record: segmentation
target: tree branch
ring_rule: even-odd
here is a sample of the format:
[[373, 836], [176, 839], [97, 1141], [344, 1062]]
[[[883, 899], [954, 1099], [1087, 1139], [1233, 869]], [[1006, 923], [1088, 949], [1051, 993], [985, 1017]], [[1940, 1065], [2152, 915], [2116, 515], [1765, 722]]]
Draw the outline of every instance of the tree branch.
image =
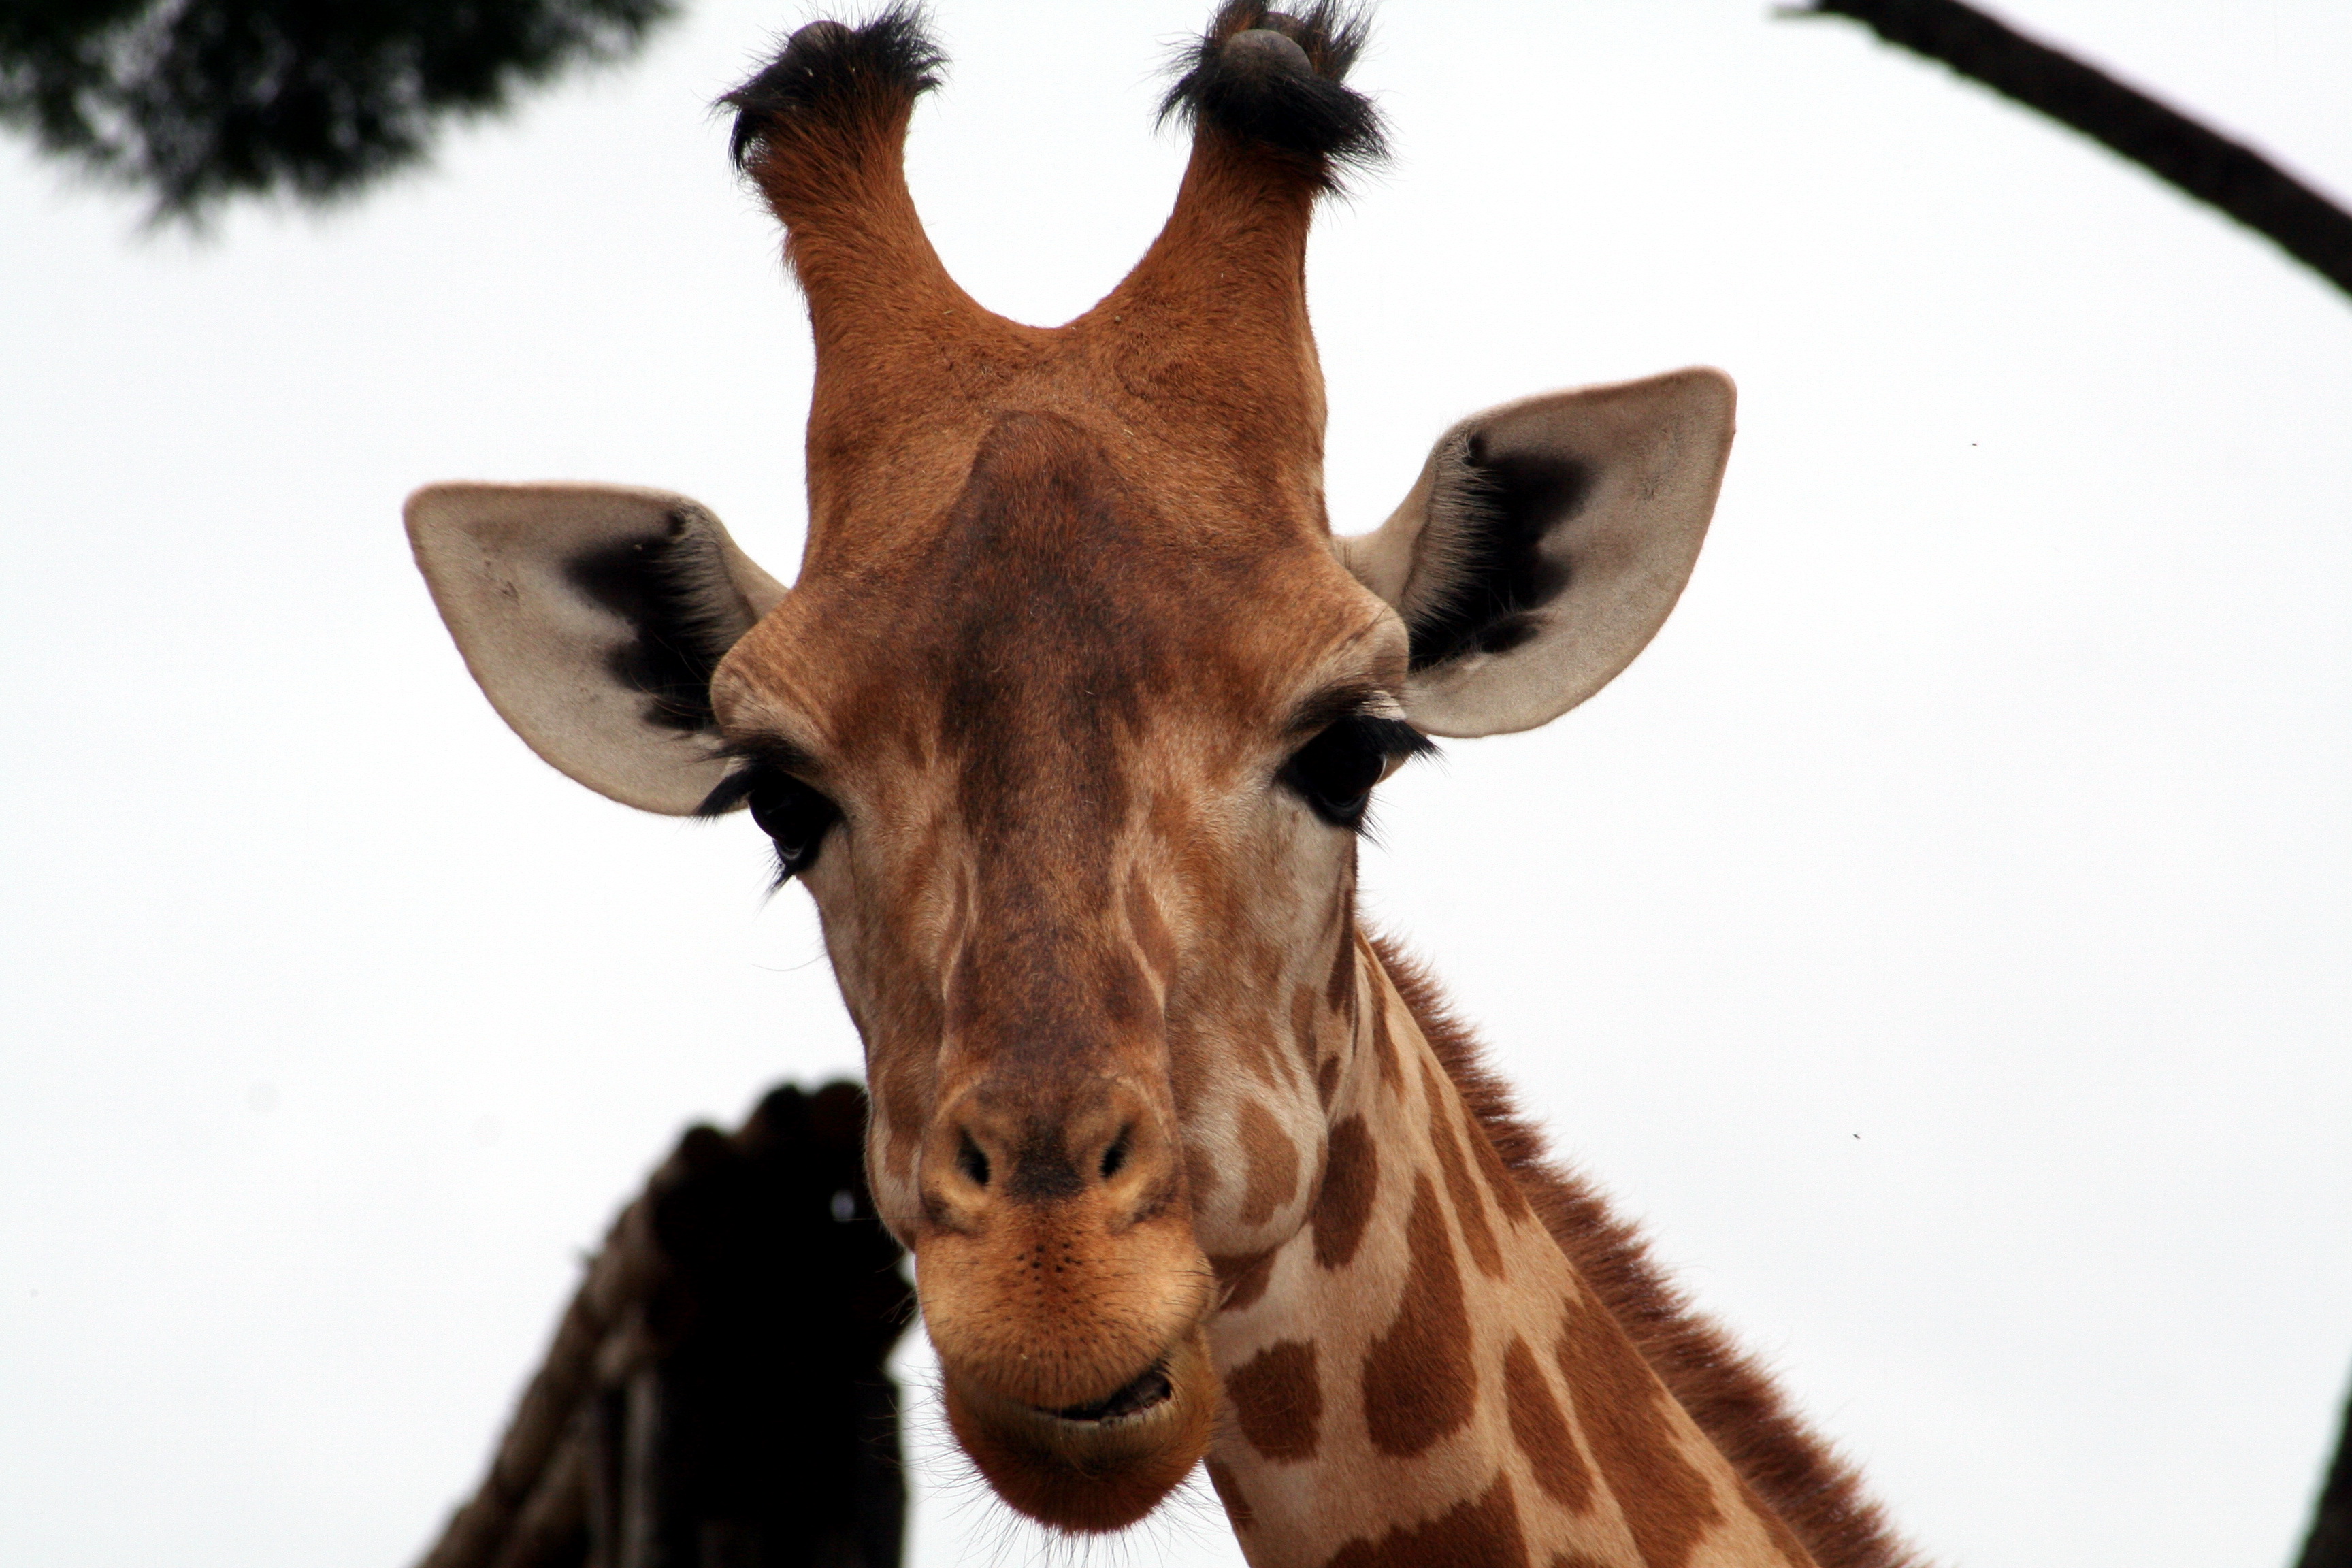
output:
[[1957, 0], [1813, 0], [1781, 14], [1801, 16], [1838, 15], [1862, 23], [1887, 41], [1935, 60], [2092, 138], [2262, 235], [2346, 292], [2352, 295], [2352, 216], [2263, 156], [2078, 59], [2034, 40]]
[[2347, 1402], [2335, 1457], [2314, 1509], [2314, 1517], [2295, 1568], [2352, 1568], [2352, 1401]]

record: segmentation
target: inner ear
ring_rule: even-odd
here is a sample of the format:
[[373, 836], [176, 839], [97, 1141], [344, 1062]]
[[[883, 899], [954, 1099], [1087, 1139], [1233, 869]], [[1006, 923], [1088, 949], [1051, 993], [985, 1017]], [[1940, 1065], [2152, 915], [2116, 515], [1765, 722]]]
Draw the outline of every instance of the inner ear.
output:
[[1460, 424], [1439, 439], [1411, 496], [1375, 533], [1336, 542], [1342, 560], [1361, 582], [1396, 608], [1410, 635], [1406, 717], [1425, 733], [1467, 737], [1526, 729], [1546, 722], [1593, 694], [1630, 663], [1659, 628], [1688, 578], [1708, 524], [1732, 439], [1734, 390], [1721, 373], [1696, 368], [1637, 382], [1548, 395], [1487, 411]]
[[685, 511], [673, 511], [658, 533], [615, 540], [583, 550], [562, 563], [563, 576], [583, 597], [617, 617], [629, 634], [611, 645], [604, 656], [604, 668], [614, 679], [643, 694], [642, 721], [656, 728], [688, 732], [716, 730], [709, 684], [720, 660], [758, 617], [730, 582], [716, 540]]
[[715, 517], [687, 497], [613, 486], [450, 484], [429, 487], [412, 497], [405, 512], [416, 559], [469, 669], [499, 713], [542, 758], [581, 783], [623, 803], [667, 814], [692, 814], [730, 770], [719, 747], [710, 697], [711, 676], [730, 647], [783, 597], [784, 589], [741, 553]]
[[1473, 427], [1440, 444], [1420, 555], [1406, 583], [1399, 608], [1410, 637], [1410, 667], [1415, 673], [1472, 653], [1504, 654], [1533, 639], [1539, 626], [1534, 614], [1568, 589], [1575, 569], [1571, 561], [1547, 553], [1542, 546], [1553, 530], [1573, 519], [1592, 495], [1595, 475], [1591, 464], [1572, 456], [1542, 450], [1496, 453], [1486, 429]]

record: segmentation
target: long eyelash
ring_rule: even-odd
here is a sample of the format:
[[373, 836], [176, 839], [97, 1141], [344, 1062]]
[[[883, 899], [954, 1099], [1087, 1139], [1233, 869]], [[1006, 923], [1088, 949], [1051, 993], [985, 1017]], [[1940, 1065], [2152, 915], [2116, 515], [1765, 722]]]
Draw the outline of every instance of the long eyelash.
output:
[[725, 815], [742, 805], [767, 773], [806, 773], [813, 760], [798, 747], [781, 740], [770, 737], [724, 742], [711, 752], [716, 759], [733, 761], [738, 765], [716, 785], [692, 813], [698, 818], [712, 818]]
[[1383, 754], [1411, 758], [1436, 754], [1439, 749], [1435, 742], [1404, 720], [1358, 714], [1356, 721], [1376, 742]]
[[714, 818], [727, 814], [743, 805], [761, 780], [763, 770], [757, 763], [740, 767], [724, 777], [704, 798], [694, 810], [693, 815], [699, 818]]

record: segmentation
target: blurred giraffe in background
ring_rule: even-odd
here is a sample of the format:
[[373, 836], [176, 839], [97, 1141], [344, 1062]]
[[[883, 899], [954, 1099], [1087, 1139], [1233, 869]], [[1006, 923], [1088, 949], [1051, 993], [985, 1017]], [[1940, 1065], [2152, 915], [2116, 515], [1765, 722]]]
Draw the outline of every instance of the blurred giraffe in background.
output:
[[515, 729], [556, 767], [619, 801], [679, 816], [747, 807], [811, 895], [869, 1068], [868, 1175], [879, 1215], [910, 1250], [955, 1435], [1013, 1507], [1073, 1532], [1125, 1528], [1203, 1461], [1253, 1564], [1627, 1568], [1909, 1563], [1847, 1469], [1798, 1424], [1759, 1373], [1659, 1280], [1633, 1234], [1556, 1170], [1418, 971], [1365, 932], [1354, 910], [1357, 839], [1374, 785], [1441, 736], [1478, 736], [1541, 725], [1592, 694], [1639, 653], [1682, 591], [1709, 519], [1733, 432], [1731, 384], [1704, 369], [1507, 404], [1446, 431], [1397, 512], [1369, 536], [1333, 538], [1321, 489], [1325, 398], [1304, 296], [1304, 246], [1317, 200], [1381, 144], [1374, 109], [1342, 81], [1363, 40], [1360, 22], [1325, 3], [1293, 16], [1231, 0], [1191, 54], [1165, 107], [1194, 127], [1190, 163], [1166, 228], [1119, 287], [1066, 326], [1035, 329], [988, 313], [947, 277], [910, 203], [901, 157], [912, 106], [941, 65], [914, 11], [808, 26], [735, 94], [735, 153], [783, 225], [816, 339], [805, 555], [789, 591], [751, 562], [699, 505], [656, 491], [581, 486], [436, 485], [408, 504], [415, 553], [474, 675]]

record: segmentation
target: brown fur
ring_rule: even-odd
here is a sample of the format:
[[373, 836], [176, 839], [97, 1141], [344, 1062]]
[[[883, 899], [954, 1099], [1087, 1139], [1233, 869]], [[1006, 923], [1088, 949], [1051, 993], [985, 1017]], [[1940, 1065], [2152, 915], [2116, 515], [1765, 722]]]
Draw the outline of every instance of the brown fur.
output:
[[1502, 1279], [1505, 1271], [1501, 1250], [1489, 1223], [1481, 1194], [1472, 1176], [1453, 1126], [1447, 1104], [1435, 1079], [1435, 1071], [1424, 1062], [1425, 1091], [1429, 1109], [1431, 1136], [1467, 1247], [1481, 1268], [1490, 1278]]
[[1331, 1557], [1326, 1568], [1425, 1568], [1435, 1563], [1446, 1568], [1526, 1568], [1527, 1551], [1508, 1477], [1499, 1477], [1483, 1497], [1468, 1500], [1423, 1524], [1391, 1531], [1376, 1542], [1351, 1541]]
[[1323, 1408], [1316, 1346], [1308, 1342], [1285, 1341], [1267, 1347], [1226, 1376], [1224, 1388], [1244, 1437], [1264, 1456], [1282, 1462], [1312, 1458], [1318, 1446]]
[[1350, 1116], [1333, 1125], [1328, 1135], [1327, 1165], [1318, 1196], [1309, 1215], [1316, 1261], [1325, 1269], [1342, 1268], [1353, 1259], [1369, 1220], [1379, 1178], [1379, 1158], [1362, 1117]]
[[1643, 1374], [1641, 1363], [1627, 1352], [1624, 1331], [1601, 1305], [1580, 1297], [1569, 1300], [1555, 1357], [1606, 1484], [1615, 1496], [1644, 1563], [1651, 1568], [1685, 1568], [1696, 1546], [1721, 1517], [1706, 1478], [1681, 1451], [1658, 1382]]
[[1569, 1425], [1538, 1361], [1522, 1338], [1514, 1336], [1506, 1352], [1504, 1373], [1508, 1418], [1514, 1439], [1527, 1458], [1538, 1486], [1563, 1506], [1580, 1514], [1592, 1506], [1593, 1479]]
[[1255, 1100], [1244, 1102], [1239, 1116], [1239, 1130], [1244, 1143], [1246, 1175], [1245, 1198], [1242, 1212], [1245, 1224], [1262, 1225], [1278, 1209], [1289, 1204], [1297, 1194], [1299, 1170], [1298, 1151], [1275, 1117]]
[[1521, 1115], [1507, 1085], [1486, 1065], [1480, 1044], [1450, 1011], [1426, 969], [1384, 940], [1373, 945], [1423, 1033], [1518, 1188], [1585, 1281], [1675, 1397], [1822, 1568], [1922, 1568], [1922, 1558], [1892, 1532], [1878, 1506], [1864, 1496], [1859, 1474], [1801, 1421], [1762, 1369], [1663, 1277], [1635, 1228], [1614, 1216], [1591, 1185], [1553, 1163], [1544, 1138]]
[[1223, 1293], [1219, 1308], [1221, 1311], [1244, 1310], [1261, 1298], [1270, 1283], [1275, 1253], [1268, 1251], [1253, 1257], [1233, 1258], [1211, 1257], [1211, 1263]]
[[1436, 1192], [1425, 1175], [1418, 1177], [1406, 1227], [1407, 1270], [1391, 1327], [1370, 1345], [1362, 1366], [1362, 1406], [1368, 1433], [1376, 1449], [1403, 1458], [1419, 1453], [1470, 1420], [1478, 1394], [1469, 1321], [1459, 1267]]

